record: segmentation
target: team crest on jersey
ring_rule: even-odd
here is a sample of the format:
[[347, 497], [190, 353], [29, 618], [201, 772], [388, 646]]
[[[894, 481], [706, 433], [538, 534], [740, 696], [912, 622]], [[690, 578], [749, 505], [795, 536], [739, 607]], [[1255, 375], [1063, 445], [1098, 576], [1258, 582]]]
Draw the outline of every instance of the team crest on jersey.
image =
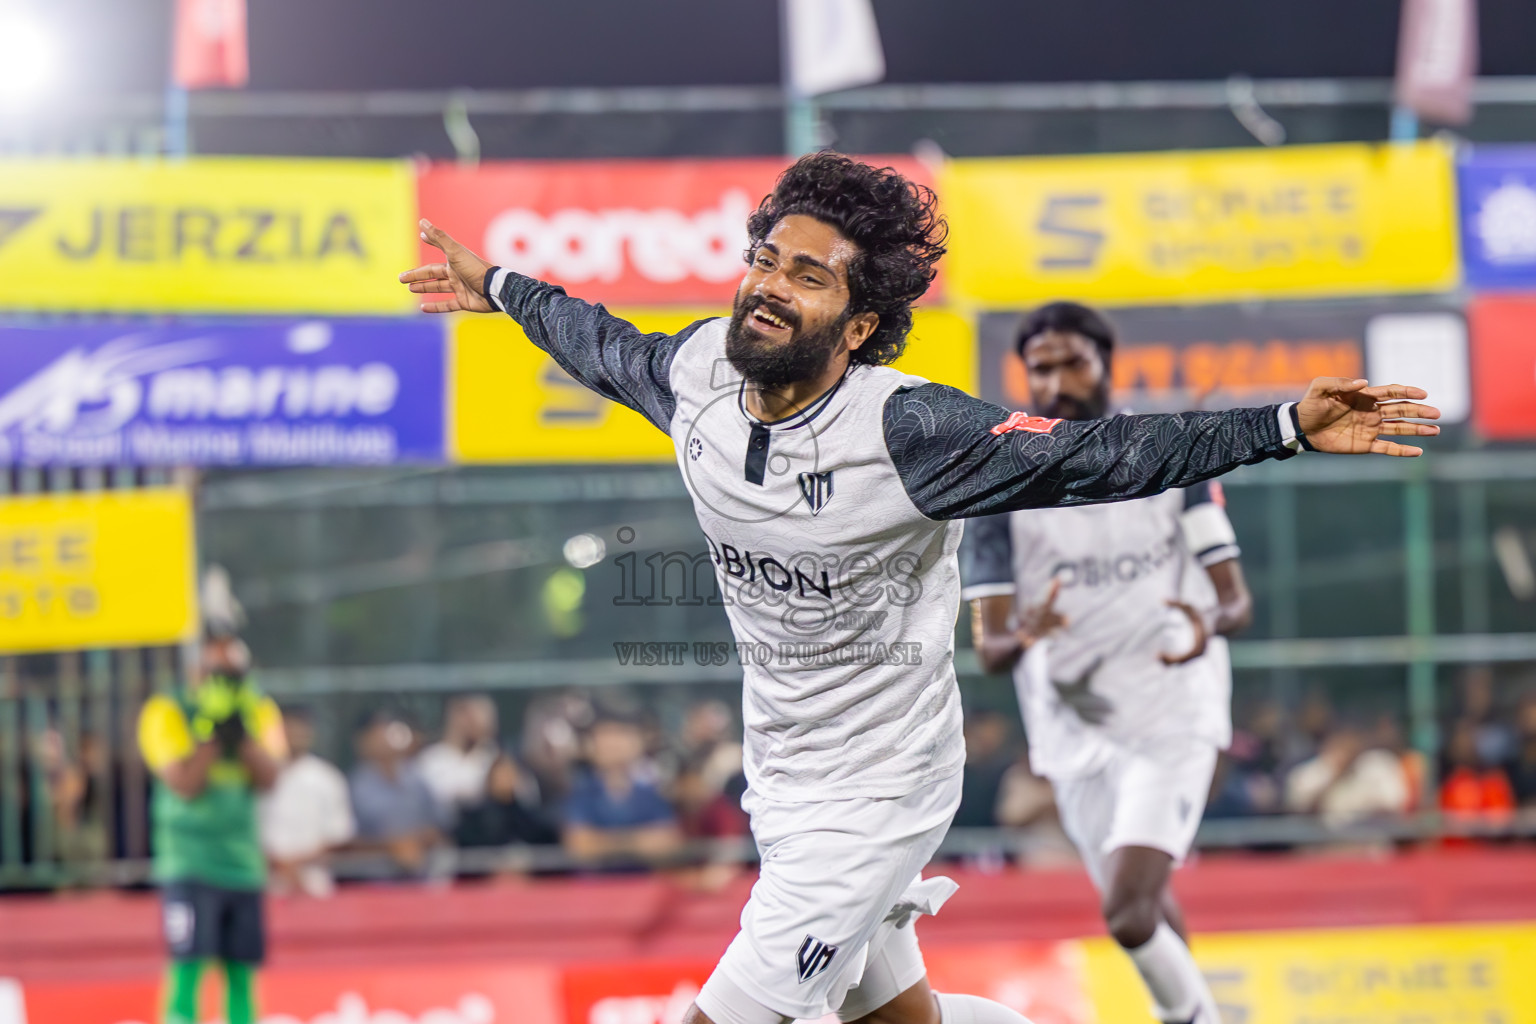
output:
[[827, 969], [837, 952], [838, 948], [807, 934], [797, 953], [798, 982], [804, 983]]
[[822, 473], [803, 472], [799, 474], [799, 485], [801, 493], [813, 515], [817, 515], [833, 496], [833, 470]]
[[1050, 418], [1034, 416], [1024, 412], [1014, 412], [1004, 421], [991, 428], [990, 432], [994, 435], [1001, 436], [1009, 432], [1020, 431], [1045, 434], [1050, 432], [1061, 422], [1061, 418]]

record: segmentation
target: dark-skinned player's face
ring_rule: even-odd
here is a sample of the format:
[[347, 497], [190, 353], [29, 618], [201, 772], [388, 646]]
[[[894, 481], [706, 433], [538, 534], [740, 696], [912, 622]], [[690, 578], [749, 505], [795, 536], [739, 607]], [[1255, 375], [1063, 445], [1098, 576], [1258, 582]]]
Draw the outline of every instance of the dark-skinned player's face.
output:
[[1110, 380], [1098, 347], [1092, 340], [1076, 332], [1047, 330], [1029, 339], [1024, 346], [1023, 355], [1031, 398], [1031, 412], [1041, 416], [1075, 420], [1098, 419], [1107, 413], [1110, 397]]
[[877, 321], [873, 314], [849, 315], [849, 265], [859, 249], [831, 225], [806, 215], [789, 215], [777, 222], [755, 253], [737, 294], [727, 338], [727, 355], [735, 368], [756, 385], [771, 388], [817, 378], [840, 351], [858, 349]]

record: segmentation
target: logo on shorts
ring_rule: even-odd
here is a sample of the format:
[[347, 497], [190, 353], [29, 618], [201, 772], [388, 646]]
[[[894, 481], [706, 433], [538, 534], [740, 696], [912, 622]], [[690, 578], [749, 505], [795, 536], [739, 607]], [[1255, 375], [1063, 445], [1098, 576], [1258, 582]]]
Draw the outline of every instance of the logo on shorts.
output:
[[1193, 809], [1193, 804], [1189, 798], [1180, 796], [1178, 805], [1180, 821], [1186, 823]]
[[163, 907], [163, 923], [165, 938], [172, 951], [178, 953], [190, 948], [194, 936], [195, 914], [192, 904], [180, 902], [167, 902]]
[[829, 945], [823, 941], [807, 934], [797, 953], [798, 980], [802, 984], [826, 970], [837, 952], [837, 947]]

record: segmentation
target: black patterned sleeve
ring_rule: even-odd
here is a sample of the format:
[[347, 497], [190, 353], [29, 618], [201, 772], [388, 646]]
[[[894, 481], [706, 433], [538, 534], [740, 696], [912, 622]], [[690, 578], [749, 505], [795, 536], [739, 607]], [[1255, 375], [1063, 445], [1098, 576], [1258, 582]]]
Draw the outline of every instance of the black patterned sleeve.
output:
[[1294, 455], [1281, 434], [1277, 406], [1163, 415], [1121, 416], [1089, 421], [1044, 420], [1006, 411], [948, 386], [931, 383], [897, 390], [886, 402], [883, 419], [887, 448], [909, 496], [922, 514], [933, 519], [954, 519], [1015, 510], [1138, 498], [1197, 483], [1242, 465]]
[[524, 330], [530, 340], [549, 355], [576, 380], [597, 393], [641, 413], [653, 424], [666, 433], [676, 405], [669, 383], [670, 366], [678, 349], [707, 319], [696, 322], [677, 335], [644, 334], [632, 324], [612, 315], [602, 305], [593, 305], [567, 295], [563, 288], [504, 270], [492, 297]]

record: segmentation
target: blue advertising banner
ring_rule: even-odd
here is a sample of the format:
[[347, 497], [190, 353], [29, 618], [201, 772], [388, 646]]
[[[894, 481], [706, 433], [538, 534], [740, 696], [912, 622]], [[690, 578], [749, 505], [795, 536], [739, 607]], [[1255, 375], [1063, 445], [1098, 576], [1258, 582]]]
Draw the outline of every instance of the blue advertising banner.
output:
[[441, 462], [444, 458], [444, 346], [441, 325], [422, 321], [310, 320], [288, 321], [130, 323], [0, 328], [0, 465], [374, 465], [401, 462]]
[[1478, 147], [1458, 165], [1458, 185], [1463, 257], [1466, 284], [1478, 289], [1528, 289], [1536, 286], [1536, 147], [1531, 146]]

